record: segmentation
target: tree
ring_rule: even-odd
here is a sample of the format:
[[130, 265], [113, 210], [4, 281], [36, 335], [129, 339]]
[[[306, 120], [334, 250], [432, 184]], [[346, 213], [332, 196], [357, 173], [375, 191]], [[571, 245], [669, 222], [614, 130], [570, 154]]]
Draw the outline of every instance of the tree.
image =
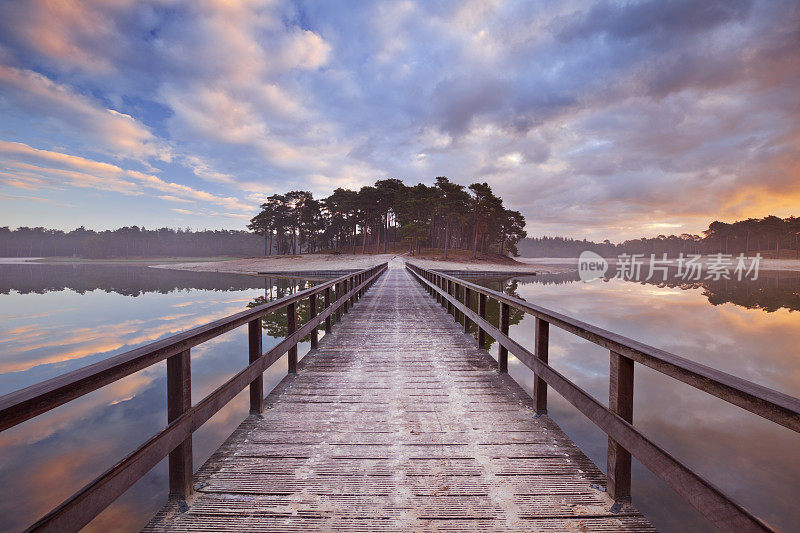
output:
[[271, 254], [271, 246], [269, 246], [269, 239], [272, 233], [273, 221], [273, 213], [267, 209], [267, 204], [262, 204], [262, 211], [252, 218], [247, 226], [249, 230], [264, 237], [264, 255], [266, 256]]
[[273, 234], [278, 237], [278, 253], [284, 250], [285, 234], [287, 229], [291, 224], [292, 213], [286, 196], [277, 194], [268, 197], [266, 202], [261, 205], [261, 212], [251, 219], [250, 223], [247, 227], [253, 232], [264, 236], [265, 242], [265, 255], [270, 255], [273, 247]]
[[469, 202], [469, 195], [464, 191], [464, 186], [450, 182], [447, 177], [436, 177], [436, 186], [440, 192], [440, 197], [437, 212], [444, 218], [446, 226], [444, 244], [444, 258], [448, 259], [448, 250], [450, 246], [451, 232], [451, 227], [454, 222], [458, 222], [460, 218], [465, 216]]
[[374, 220], [376, 213], [379, 209], [378, 204], [379, 193], [377, 187], [365, 186], [358, 191], [358, 211], [360, 215], [362, 223], [362, 232], [363, 236], [362, 247], [362, 254], [366, 254], [368, 247], [368, 237], [370, 233], [370, 227], [374, 224]]
[[419, 254], [421, 241], [428, 233], [428, 227], [423, 221], [414, 221], [401, 227], [400, 233], [403, 239], [409, 243], [409, 251], [411, 255], [414, 255], [414, 249], [418, 255]]
[[412, 187], [407, 187], [401, 198], [397, 200], [396, 213], [400, 226], [401, 236], [405, 239], [410, 238], [414, 243], [418, 254], [420, 253], [421, 245], [425, 238], [431, 234], [431, 222], [435, 214], [436, 204], [430, 199], [438, 197], [438, 190], [434, 187], [430, 187], [423, 184], [418, 184]]
[[400, 200], [405, 193], [407, 188], [400, 179], [385, 179], [376, 181], [375, 186], [377, 193], [377, 204], [383, 221], [382, 225], [383, 235], [383, 253], [387, 253], [387, 248], [389, 228], [389, 219], [390, 213], [396, 213], [398, 204]]
[[516, 245], [519, 241], [527, 235], [524, 228], [525, 224], [525, 217], [518, 211], [503, 209], [500, 219], [500, 254], [505, 255], [506, 248], [515, 256], [519, 255]]
[[355, 238], [355, 228], [356, 222], [353, 215], [353, 211], [357, 200], [357, 193], [347, 189], [337, 188], [332, 195], [322, 201], [324, 208], [328, 215], [328, 230], [329, 236], [335, 250], [339, 250], [341, 246], [345, 244], [351, 235], [351, 227], [353, 242]]
[[502, 200], [494, 195], [488, 183], [473, 183], [468, 187], [473, 194], [470, 202], [473, 221], [473, 234], [472, 257], [476, 259], [479, 236], [487, 234], [489, 220], [495, 218], [502, 209]]
[[762, 220], [762, 226], [764, 229], [764, 233], [769, 237], [773, 238], [775, 242], [775, 257], [779, 259], [781, 246], [780, 245], [781, 238], [787, 231], [787, 226], [784, 220], [774, 215], [769, 215]]

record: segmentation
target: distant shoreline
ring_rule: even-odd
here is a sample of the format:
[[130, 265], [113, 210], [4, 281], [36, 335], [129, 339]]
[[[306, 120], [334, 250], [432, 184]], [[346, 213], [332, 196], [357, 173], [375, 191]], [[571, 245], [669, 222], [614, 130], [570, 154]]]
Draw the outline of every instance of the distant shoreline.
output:
[[[800, 271], [800, 259], [772, 259], [762, 258], [759, 265], [759, 270], [780, 271]], [[576, 257], [567, 258], [549, 257], [538, 258], [524, 257], [517, 257], [517, 261], [533, 265], [568, 265], [577, 268], [578, 258]], [[706, 265], [713, 261], [713, 255], [702, 255], [700, 263]], [[674, 257], [667, 256], [673, 266], [677, 266], [677, 262]], [[605, 258], [611, 264], [617, 263], [617, 258]], [[645, 266], [649, 261], [649, 255], [641, 260]], [[733, 260], [736, 261], [737, 254], [733, 254]]]
[[[66, 257], [0, 257], [0, 264], [107, 264], [144, 265], [156, 268], [203, 272], [217, 272], [256, 275], [260, 272], [282, 272], [291, 271], [302, 272], [328, 270], [349, 270], [366, 268], [396, 258], [412, 261], [425, 268], [456, 271], [526, 273], [557, 273], [577, 269], [578, 257], [517, 257], [512, 261], [498, 263], [483, 259], [472, 261], [419, 258], [405, 254], [339, 254], [305, 254], [296, 256], [278, 255], [262, 257], [176, 257], [97, 259]], [[779, 271], [800, 271], [800, 259], [775, 259], [761, 258], [760, 270]], [[712, 256], [704, 255], [700, 262], [705, 265], [713, 260]], [[605, 258], [611, 264], [616, 264], [617, 258]], [[650, 257], [645, 257], [642, 261], [646, 265]], [[670, 258], [673, 265], [677, 266], [674, 258]]]
[[222, 262], [236, 259], [238, 258], [220, 256], [207, 258], [199, 257], [124, 258], [94, 259], [89, 258], [71, 257], [0, 257], [0, 264], [130, 264], [145, 264], [149, 265], [156, 264], [195, 262]]

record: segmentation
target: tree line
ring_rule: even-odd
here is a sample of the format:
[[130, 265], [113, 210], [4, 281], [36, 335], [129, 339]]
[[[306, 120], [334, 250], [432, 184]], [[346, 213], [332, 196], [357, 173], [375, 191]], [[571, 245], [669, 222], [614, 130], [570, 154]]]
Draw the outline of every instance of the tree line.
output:
[[516, 245], [525, 235], [525, 217], [519, 212], [508, 209], [487, 183], [476, 183], [466, 186], [454, 183], [445, 177], [437, 177], [433, 186], [420, 184], [408, 186], [398, 179], [383, 179], [356, 191], [339, 187], [327, 198], [315, 199], [309, 191], [293, 191], [268, 197], [258, 214], [251, 219], [248, 229], [264, 238], [264, 255], [310, 253], [325, 249], [341, 252], [360, 253], [386, 253], [390, 246], [402, 243], [412, 254], [421, 252], [422, 247], [441, 249], [446, 259], [451, 249], [471, 250], [474, 258], [480, 253], [518, 254]]
[[207, 230], [199, 231], [165, 228], [150, 230], [136, 226], [124, 227], [115, 230], [93, 231], [82, 226], [69, 232], [54, 229], [22, 227], [12, 230], [8, 227], [0, 227], [0, 255], [7, 257], [45, 257], [58, 256], [94, 258], [175, 257], [253, 256], [259, 254], [262, 248], [261, 239], [248, 231], [240, 230]]
[[2, 265], [0, 280], [0, 294], [9, 294], [12, 290], [21, 294], [35, 293], [42, 294], [55, 291], [71, 290], [80, 294], [96, 290], [128, 296], [136, 297], [146, 293], [157, 293], [166, 294], [178, 291], [201, 290], [226, 292], [231, 291], [262, 290], [284, 282], [283, 280], [216, 272], [194, 272], [119, 264], [112, 265], [91, 263], [70, 264], [60, 263], [29, 263]]
[[711, 254], [715, 253], [736, 254], [751, 254], [760, 253], [766, 257], [800, 257], [800, 218], [796, 217], [781, 218], [771, 215], [761, 218], [750, 218], [729, 223], [714, 221], [701, 234], [661, 235], [651, 238], [632, 239], [616, 244], [609, 241], [597, 242], [560, 237], [543, 237], [523, 239], [519, 244], [520, 254], [529, 257], [578, 257], [583, 250], [593, 251], [604, 257], [615, 257], [622, 253], [635, 254], [660, 254], [667, 253], [669, 257], [681, 254]]

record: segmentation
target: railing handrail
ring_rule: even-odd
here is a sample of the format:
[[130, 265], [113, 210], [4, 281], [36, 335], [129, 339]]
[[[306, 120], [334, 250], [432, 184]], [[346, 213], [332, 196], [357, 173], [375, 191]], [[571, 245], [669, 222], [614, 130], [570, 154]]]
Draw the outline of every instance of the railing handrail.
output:
[[441, 277], [458, 283], [476, 292], [484, 294], [524, 312], [546, 321], [562, 329], [627, 357], [696, 388], [754, 413], [796, 432], [800, 432], [800, 399], [677, 355], [534, 304], [504, 294], [432, 269], [425, 269], [410, 262], [406, 263], [423, 271], [434, 272]]
[[193, 328], [107, 358], [103, 360], [12, 392], [0, 397], [0, 432], [102, 387], [225, 333], [272, 312], [280, 310], [313, 294], [317, 294], [355, 275], [362, 274], [384, 265], [369, 268], [348, 274], [284, 297]]
[[[330, 317], [335, 313], [338, 319], [388, 267], [388, 262], [373, 267], [348, 274], [316, 286], [124, 353], [106, 360], [107, 365], [94, 364], [0, 398], [5, 425], [0, 430], [14, 425], [167, 358], [167, 401], [168, 425], [151, 437], [139, 447], [29, 527], [27, 531], [54, 531], [77, 530], [83, 527], [159, 462], [169, 455], [170, 496], [186, 499], [192, 491], [192, 434], [246, 387], [250, 386], [250, 413], [263, 413], [263, 372], [284, 354], [288, 352], [290, 374], [297, 371], [297, 344], [310, 333], [312, 349], [317, 347], [317, 329], [324, 321], [326, 333], [331, 331]], [[195, 404], [191, 403], [190, 368], [190, 348], [244, 324], [249, 328], [249, 364], [211, 393]], [[284, 308], [287, 313], [287, 336], [266, 352], [262, 352], [261, 316]], [[311, 317], [298, 328], [296, 322], [296, 302], [309, 297]], [[316, 314], [316, 295], [325, 292], [325, 308]], [[332, 286], [336, 288], [336, 300], [330, 300]]]
[[[478, 327], [478, 346], [484, 349], [487, 332], [500, 344], [497, 366], [499, 372], [507, 372], [509, 352], [535, 373], [533, 395], [537, 415], [547, 413], [547, 386], [551, 387], [608, 435], [607, 489], [611, 497], [618, 501], [630, 500], [631, 470], [631, 456], [635, 457], [720, 529], [740, 531], [772, 531], [769, 526], [710, 482], [664, 450], [633, 426], [633, 395], [634, 361], [640, 362], [789, 428], [797, 431], [797, 406], [800, 400], [745, 381], [702, 365], [696, 365], [711, 376], [707, 385], [685, 376], [676, 376], [674, 370], [678, 367], [688, 374], [695, 369], [677, 366], [687, 360], [642, 344], [620, 336], [452, 276], [407, 262], [408, 271], [459, 321], [463, 318], [465, 332], [469, 332], [471, 323]], [[548, 364], [549, 325], [551, 321], [562, 328], [610, 349], [609, 403], [608, 408]], [[535, 354], [509, 337], [509, 315], [511, 306], [536, 316]], [[746, 397], [754, 391], [741, 391], [746, 400], [738, 401], [720, 396], [719, 375], [753, 386], [757, 393], [762, 389], [772, 392], [782, 401], [782, 405], [771, 404], [764, 394], [756, 399], [757, 403]], [[662, 368], [639, 354], [640, 346], [676, 358]], [[500, 306], [500, 316], [497, 327], [486, 319], [486, 297], [497, 299]], [[472, 309], [472, 292], [478, 295], [478, 313]], [[666, 364], [662, 354], [650, 352], [646, 354]], [[602, 336], [595, 338], [580, 333], [588, 331]], [[763, 413], [764, 408], [771, 406], [775, 410]], [[729, 381], [723, 385], [735, 390]]]

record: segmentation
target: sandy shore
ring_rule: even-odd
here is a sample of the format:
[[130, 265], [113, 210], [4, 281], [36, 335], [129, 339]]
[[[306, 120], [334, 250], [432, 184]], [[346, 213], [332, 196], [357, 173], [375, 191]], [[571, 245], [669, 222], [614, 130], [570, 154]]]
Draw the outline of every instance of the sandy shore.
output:
[[309, 254], [300, 256], [278, 256], [240, 259], [212, 262], [196, 262], [153, 265], [153, 268], [158, 268], [204, 272], [223, 272], [227, 273], [256, 274], [260, 272], [275, 273], [299, 273], [320, 271], [365, 269], [394, 259], [393, 266], [398, 266], [407, 259], [424, 268], [451, 270], [532, 273], [560, 272], [569, 269], [550, 265], [516, 263], [492, 263], [487, 261], [469, 262], [422, 259], [394, 254], [364, 255], [357, 254], [353, 255], [347, 254], [336, 255], [328, 254]]

